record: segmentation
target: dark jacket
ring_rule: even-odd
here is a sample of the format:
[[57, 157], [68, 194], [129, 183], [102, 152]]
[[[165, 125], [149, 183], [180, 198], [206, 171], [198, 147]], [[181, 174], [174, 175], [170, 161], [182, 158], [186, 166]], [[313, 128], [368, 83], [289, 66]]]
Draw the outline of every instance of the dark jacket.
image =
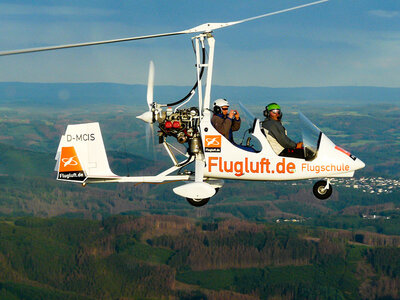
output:
[[276, 139], [279, 144], [284, 148], [292, 148], [292, 149], [296, 148], [297, 144], [293, 141], [286, 135], [286, 131], [281, 122], [266, 118], [262, 123], [262, 127], [266, 129], [272, 137]]
[[240, 129], [241, 122], [240, 117], [238, 121], [236, 118], [232, 119], [229, 118], [228, 115], [218, 114], [214, 114], [211, 120], [211, 122], [214, 127], [219, 133], [223, 135], [229, 140], [233, 143], [233, 137], [232, 132]]

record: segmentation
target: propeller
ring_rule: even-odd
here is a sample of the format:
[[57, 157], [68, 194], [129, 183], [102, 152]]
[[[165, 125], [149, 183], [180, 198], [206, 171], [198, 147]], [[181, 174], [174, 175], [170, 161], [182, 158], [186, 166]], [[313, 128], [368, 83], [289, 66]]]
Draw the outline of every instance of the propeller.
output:
[[295, 10], [322, 3], [329, 1], [330, 0], [321, 0], [289, 8], [257, 16], [236, 21], [232, 22], [218, 23], [207, 23], [188, 29], [180, 31], [175, 32], [158, 34], [142, 36], [108, 40], [62, 45], [43, 47], [25, 49], [6, 51], [0, 52], [0, 56], [13, 55], [19, 54], [63, 49], [89, 46], [122, 42], [137, 40], [171, 36], [186, 34], [199, 33], [208, 33], [214, 30], [250, 21], [290, 11]]
[[150, 108], [153, 104], [153, 96], [154, 78], [154, 65], [153, 61], [150, 61], [149, 66], [148, 82], [147, 91], [147, 102]]
[[154, 116], [156, 112], [155, 111], [155, 104], [153, 100], [153, 96], [154, 78], [154, 65], [153, 61], [150, 61], [149, 68], [148, 80], [147, 93], [147, 100], [148, 108], [149, 110], [138, 116], [137, 117], [137, 118], [142, 120], [147, 123], [152, 124], [153, 124], [155, 120]]
[[153, 124], [155, 120], [155, 114], [157, 113], [154, 101], [153, 93], [154, 85], [154, 65], [153, 61], [150, 61], [149, 66], [148, 80], [147, 91], [147, 99], [148, 111], [147, 111], [140, 115], [136, 117], [136, 118], [140, 119], [145, 122], [149, 124], [146, 127], [146, 143], [147, 149], [149, 152], [150, 148], [150, 139], [151, 141], [154, 146], [154, 135]]

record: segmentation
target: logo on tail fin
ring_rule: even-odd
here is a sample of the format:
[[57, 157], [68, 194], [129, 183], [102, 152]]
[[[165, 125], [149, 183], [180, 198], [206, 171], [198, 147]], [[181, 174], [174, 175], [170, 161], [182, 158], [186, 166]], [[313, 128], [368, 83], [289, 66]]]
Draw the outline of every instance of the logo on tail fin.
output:
[[77, 166], [78, 164], [78, 163], [75, 159], [74, 161], [75, 156], [73, 157], [67, 158], [63, 158], [62, 161], [63, 165], [64, 163], [63, 167], [65, 167], [69, 165], [73, 166]]
[[58, 179], [64, 180], [77, 181], [83, 181], [86, 177], [80, 162], [77, 155], [74, 147], [63, 147], [61, 150], [61, 154], [60, 158], [59, 165]]

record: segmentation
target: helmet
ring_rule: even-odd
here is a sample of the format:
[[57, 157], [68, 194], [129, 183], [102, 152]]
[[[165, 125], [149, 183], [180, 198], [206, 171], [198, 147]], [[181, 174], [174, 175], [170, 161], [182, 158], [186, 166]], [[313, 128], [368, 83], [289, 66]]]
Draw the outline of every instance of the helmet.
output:
[[281, 109], [279, 105], [276, 103], [271, 103], [267, 105], [266, 109], [269, 111], [273, 110], [274, 109]]
[[229, 107], [229, 103], [226, 99], [222, 99], [222, 98], [214, 101], [213, 112], [216, 114], [221, 114], [222, 112], [222, 107], [227, 106]]
[[[281, 107], [276, 103], [271, 103], [267, 105], [264, 111], [264, 116], [268, 118], [269, 118], [269, 112], [272, 110], [277, 109], [281, 110]], [[278, 117], [279, 121], [282, 117], [282, 112], [281, 112], [279, 118]]]

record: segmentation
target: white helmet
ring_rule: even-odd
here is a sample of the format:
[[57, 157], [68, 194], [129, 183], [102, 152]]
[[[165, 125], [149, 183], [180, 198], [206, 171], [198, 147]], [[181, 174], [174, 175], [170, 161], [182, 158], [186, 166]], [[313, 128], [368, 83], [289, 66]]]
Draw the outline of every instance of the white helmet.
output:
[[225, 99], [220, 98], [220, 99], [215, 100], [214, 103], [213, 109], [214, 113], [219, 114], [223, 113], [221, 108], [227, 106], [229, 107], [229, 102]]
[[214, 103], [214, 107], [216, 106], [221, 107], [228, 106], [229, 108], [229, 102], [225, 99], [220, 98], [220, 99], [215, 100]]

